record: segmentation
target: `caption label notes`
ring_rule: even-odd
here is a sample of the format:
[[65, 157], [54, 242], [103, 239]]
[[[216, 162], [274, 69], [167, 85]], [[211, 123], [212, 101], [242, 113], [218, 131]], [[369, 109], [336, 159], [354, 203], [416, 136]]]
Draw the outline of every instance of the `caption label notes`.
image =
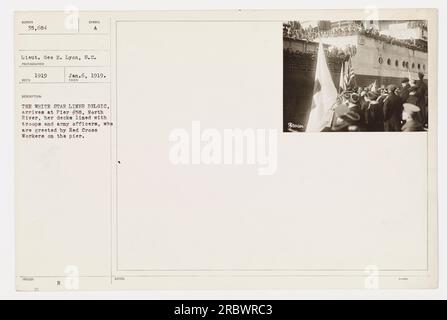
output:
[[40, 19], [33, 16], [23, 16], [16, 31], [16, 76], [15, 80], [17, 84], [16, 115], [20, 119], [18, 128], [19, 132], [18, 137], [29, 140], [64, 139], [85, 139], [93, 134], [97, 134], [113, 124], [110, 118], [110, 89], [111, 81], [110, 56], [110, 23], [109, 19], [67, 13], [66, 15], [58, 15], [57, 19]]

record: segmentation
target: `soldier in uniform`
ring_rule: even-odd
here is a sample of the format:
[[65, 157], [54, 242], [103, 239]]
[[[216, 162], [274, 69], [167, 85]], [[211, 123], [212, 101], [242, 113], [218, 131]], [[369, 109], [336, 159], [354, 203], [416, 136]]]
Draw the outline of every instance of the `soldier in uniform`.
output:
[[402, 127], [402, 131], [406, 132], [417, 131], [423, 131], [423, 125], [417, 120], [418, 118], [416, 115], [420, 112], [420, 108], [417, 106], [413, 104], [409, 103], [404, 103], [403, 106], [402, 118], [405, 122], [405, 123]]
[[411, 87], [410, 85], [409, 92], [407, 99], [404, 101], [403, 102], [411, 103], [412, 104], [417, 105], [419, 99], [418, 96], [418, 87], [414, 82]]
[[[361, 114], [361, 110], [359, 104], [359, 95], [356, 93], [349, 93], [349, 99], [347, 102], [347, 110], [346, 112], [335, 117], [333, 124], [331, 128], [331, 131], [341, 132], [346, 131], [364, 131], [364, 120]], [[345, 98], [346, 98], [347, 93], [344, 94]]]
[[421, 111], [414, 114], [415, 120], [422, 124], [424, 123], [423, 110], [418, 104], [420, 101], [420, 96], [419, 84], [413, 83], [409, 90], [409, 95], [406, 101], [404, 101], [404, 102], [412, 104], [418, 106]]
[[397, 87], [392, 84], [387, 87], [388, 97], [384, 101], [384, 105], [383, 109], [384, 115], [384, 131], [401, 131], [401, 124], [403, 107], [401, 98], [395, 94], [396, 89]]
[[408, 78], [404, 78], [401, 83], [402, 88], [400, 93], [400, 97], [403, 102], [407, 102], [406, 101], [409, 95], [410, 87], [409, 80]]
[[382, 99], [379, 99], [379, 95], [377, 91], [376, 93], [372, 91], [367, 93], [366, 100], [370, 102], [366, 111], [366, 121], [368, 131], [384, 131], [383, 103]]
[[421, 110], [420, 113], [420, 118], [422, 121], [423, 125], [427, 125], [428, 123], [428, 89], [426, 84], [424, 81], [424, 75], [421, 71], [418, 74], [419, 79], [418, 84], [418, 90], [417, 92], [418, 100], [416, 104]]

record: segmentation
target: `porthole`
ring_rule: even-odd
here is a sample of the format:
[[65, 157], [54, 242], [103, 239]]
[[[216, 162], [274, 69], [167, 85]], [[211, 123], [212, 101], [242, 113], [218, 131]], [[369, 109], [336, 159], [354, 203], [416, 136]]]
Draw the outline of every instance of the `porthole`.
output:
[[379, 64], [382, 64], [383, 62], [383, 58], [381, 57], [380, 56], [378, 60]]
[[402, 67], [405, 68], [406, 66], [406, 62], [404, 61], [402, 61]]
[[424, 63], [423, 65], [423, 69], [425, 72], [426, 67]]
[[418, 69], [422, 68], [421, 67], [420, 63], [419, 65], [418, 63]]
[[399, 63], [397, 59], [395, 62], [395, 66], [398, 67]]
[[390, 65], [391, 65], [391, 60], [389, 57], [387, 60], [387, 64]]
[[415, 63], [413, 61], [412, 65], [412, 69], [416, 68], [415, 67]]

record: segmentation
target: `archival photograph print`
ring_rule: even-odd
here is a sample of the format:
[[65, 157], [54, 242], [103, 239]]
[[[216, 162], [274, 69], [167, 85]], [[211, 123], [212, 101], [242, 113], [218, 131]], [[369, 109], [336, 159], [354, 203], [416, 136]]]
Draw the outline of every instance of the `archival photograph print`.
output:
[[318, 21], [290, 21], [283, 23], [283, 132], [404, 132], [428, 130], [428, 36], [427, 21], [423, 20], [357, 20], [343, 21], [322, 20]]

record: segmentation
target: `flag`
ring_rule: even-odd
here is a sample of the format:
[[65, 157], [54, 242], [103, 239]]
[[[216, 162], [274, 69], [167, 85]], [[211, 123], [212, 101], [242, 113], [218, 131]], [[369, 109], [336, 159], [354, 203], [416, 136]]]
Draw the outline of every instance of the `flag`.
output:
[[354, 71], [352, 66], [351, 57], [349, 57], [349, 60], [345, 62], [346, 64], [345, 68], [344, 83], [345, 89], [349, 88], [354, 86], [355, 76]]
[[[411, 83], [413, 79], [412, 78], [410, 70], [410, 66], [408, 62], [406, 63], [407, 65], [407, 76], [410, 82]], [[409, 60], [410, 58], [410, 49], [409, 51]]]
[[344, 62], [343, 64], [342, 62], [341, 67], [339, 82], [339, 92], [341, 92], [345, 90], [346, 89], [344, 79], [345, 75], [344, 77]]
[[337, 97], [337, 92], [327, 65], [322, 42], [320, 40], [316, 67], [314, 87], [314, 91], [311, 110], [306, 129], [307, 132], [319, 132], [325, 127], [329, 126], [332, 119], [331, 112], [331, 108], [335, 102]]
[[370, 89], [371, 91], [375, 92], [377, 89], [376, 80], [375, 80]]
[[411, 74], [409, 68], [407, 70], [408, 74], [408, 78], [410, 82], [413, 80], [411, 76]]

